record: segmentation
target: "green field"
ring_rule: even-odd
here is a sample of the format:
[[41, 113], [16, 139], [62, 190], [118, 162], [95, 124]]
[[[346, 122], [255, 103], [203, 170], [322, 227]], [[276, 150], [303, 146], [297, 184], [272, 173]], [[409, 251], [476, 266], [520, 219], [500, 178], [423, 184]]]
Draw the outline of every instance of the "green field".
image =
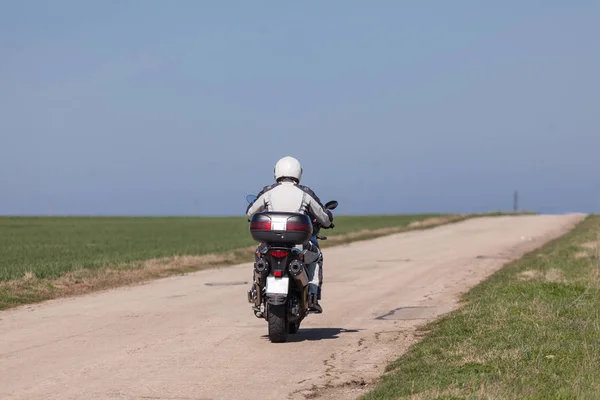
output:
[[[95, 217], [34, 218], [20, 217], [1, 217], [0, 222], [0, 281], [22, 278], [27, 271], [39, 278], [56, 278], [76, 268], [94, 268], [174, 255], [198, 255], [225, 252], [250, 246], [255, 243], [249, 234], [247, 220], [243, 217], [218, 218], [186, 217], [163, 218]], [[351, 232], [389, 227], [404, 227], [412, 222], [429, 218], [435, 215], [409, 215], [405, 216], [389, 216], [357, 217], [341, 216], [336, 218], [335, 230], [324, 230], [329, 237]]]
[[[252, 260], [251, 252], [235, 251], [256, 245], [249, 233], [246, 217], [156, 217], [0, 217], [0, 309], [20, 304], [38, 301], [73, 292], [84, 292], [181, 272], [196, 270], [207, 266], [203, 260], [197, 260], [184, 266], [178, 265], [163, 265], [159, 271], [146, 268], [142, 261], [180, 256], [199, 256], [209, 254], [236, 254], [219, 264]], [[368, 238], [392, 232], [377, 232], [376, 229], [391, 228], [404, 231], [411, 223], [439, 217], [455, 220], [467, 217], [433, 214], [416, 215], [374, 216], [339, 216], [335, 218], [336, 229], [322, 232], [331, 238], [329, 244]], [[348, 238], [346, 234], [361, 231], [361, 235]], [[74, 274], [68, 281], [62, 278]], [[73, 285], [78, 286], [77, 291], [71, 290]], [[104, 276], [108, 273], [113, 274], [109, 279]], [[132, 275], [131, 270], [136, 270], [136, 276]]]
[[465, 304], [462, 308], [422, 328], [428, 334], [406, 354], [389, 366], [378, 387], [363, 398], [372, 399], [600, 399], [600, 216], [590, 216], [570, 233], [498, 271], [489, 279], [471, 290], [464, 298]]

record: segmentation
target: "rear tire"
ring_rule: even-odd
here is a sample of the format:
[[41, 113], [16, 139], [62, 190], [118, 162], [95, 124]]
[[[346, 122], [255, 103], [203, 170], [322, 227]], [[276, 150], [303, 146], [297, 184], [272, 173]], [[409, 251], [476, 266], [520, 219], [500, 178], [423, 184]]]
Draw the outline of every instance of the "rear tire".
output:
[[270, 341], [274, 343], [278, 343], [285, 342], [287, 339], [288, 326], [287, 321], [287, 304], [281, 305], [268, 305], [268, 334]]
[[298, 332], [299, 328], [299, 324], [297, 323], [289, 323], [289, 333], [292, 334], [296, 334]]

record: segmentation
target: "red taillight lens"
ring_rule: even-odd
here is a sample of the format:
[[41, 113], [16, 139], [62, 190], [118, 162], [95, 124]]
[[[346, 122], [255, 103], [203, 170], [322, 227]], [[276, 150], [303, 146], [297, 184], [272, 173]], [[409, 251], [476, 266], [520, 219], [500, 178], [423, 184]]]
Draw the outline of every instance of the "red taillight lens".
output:
[[281, 258], [286, 257], [290, 254], [289, 253], [288, 251], [274, 250], [270, 252], [271, 256], [272, 256], [276, 258]]
[[286, 227], [288, 231], [309, 232], [311, 231], [311, 226], [307, 224], [294, 222], [288, 222]]
[[275, 270], [273, 273], [274, 276], [277, 277], [282, 277], [282, 271], [280, 270]]
[[256, 222], [251, 222], [250, 227], [251, 230], [271, 230], [271, 222], [269, 221], [254, 221]]

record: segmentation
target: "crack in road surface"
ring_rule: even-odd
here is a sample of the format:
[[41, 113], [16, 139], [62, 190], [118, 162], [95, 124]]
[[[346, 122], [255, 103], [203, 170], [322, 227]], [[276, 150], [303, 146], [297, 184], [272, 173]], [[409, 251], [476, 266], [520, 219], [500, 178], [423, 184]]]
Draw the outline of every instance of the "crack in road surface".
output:
[[409, 307], [401, 307], [391, 310], [387, 313], [376, 318], [378, 320], [412, 320], [427, 319], [431, 318], [437, 314], [436, 307]]
[[[244, 285], [251, 270], [252, 263], [167, 278], [132, 287], [111, 290], [75, 298], [59, 299], [0, 313], [0, 398], [5, 399], [216, 399], [352, 399], [369, 389], [388, 363], [404, 352], [420, 338], [417, 326], [455, 308], [458, 296], [502, 266], [504, 262], [517, 258], [572, 228], [584, 215], [522, 216], [477, 218], [424, 231], [416, 231], [325, 249], [323, 300], [324, 314], [310, 315], [286, 344], [272, 344], [266, 339], [267, 323], [253, 316]], [[502, 255], [498, 257], [477, 258], [482, 255]], [[411, 313], [424, 319], [411, 320]]]

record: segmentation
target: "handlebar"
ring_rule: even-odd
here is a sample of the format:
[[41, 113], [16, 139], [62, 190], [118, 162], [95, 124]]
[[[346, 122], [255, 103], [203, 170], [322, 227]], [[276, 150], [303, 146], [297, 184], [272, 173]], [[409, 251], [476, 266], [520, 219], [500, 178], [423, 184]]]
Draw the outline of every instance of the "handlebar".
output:
[[314, 235], [320, 240], [327, 240], [327, 237], [319, 235], [321, 229], [334, 229], [335, 226], [332, 222], [329, 227], [324, 227], [318, 222], [317, 222], [315, 218], [312, 219], [313, 229], [313, 235]]

